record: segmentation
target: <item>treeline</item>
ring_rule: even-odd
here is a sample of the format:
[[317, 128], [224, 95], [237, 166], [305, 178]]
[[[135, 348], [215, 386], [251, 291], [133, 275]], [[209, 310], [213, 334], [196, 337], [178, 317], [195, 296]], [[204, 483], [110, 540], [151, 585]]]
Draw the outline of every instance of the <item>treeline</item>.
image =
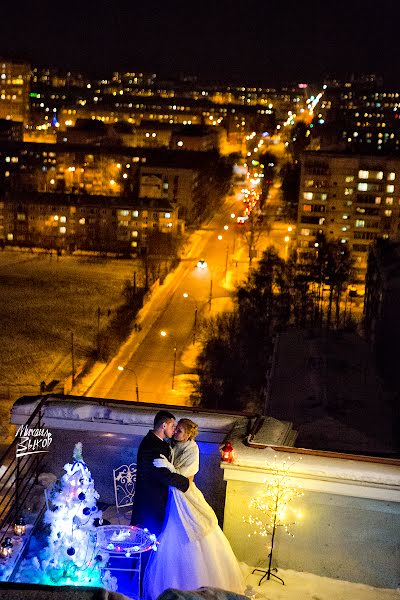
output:
[[341, 318], [341, 298], [351, 274], [351, 262], [348, 250], [338, 241], [328, 241], [320, 235], [315, 260], [307, 273], [295, 262], [295, 256], [286, 261], [279, 257], [274, 248], [267, 248], [255, 269], [251, 271], [245, 284], [237, 290], [234, 312], [220, 314], [208, 322], [205, 328], [205, 340], [197, 365], [199, 376], [196, 393], [198, 402], [205, 407], [235, 410], [262, 410], [267, 392], [267, 373], [271, 366], [274, 335], [290, 326], [328, 329], [346, 325], [345, 317]]

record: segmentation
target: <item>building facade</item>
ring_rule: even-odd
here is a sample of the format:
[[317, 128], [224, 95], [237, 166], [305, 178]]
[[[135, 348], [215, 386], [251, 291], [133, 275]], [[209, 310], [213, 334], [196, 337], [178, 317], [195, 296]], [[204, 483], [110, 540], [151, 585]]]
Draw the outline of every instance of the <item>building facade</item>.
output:
[[38, 247], [72, 252], [76, 250], [86, 250], [127, 254], [145, 253], [151, 236], [155, 233], [174, 238], [180, 233], [177, 211], [167, 200], [150, 198], [134, 199], [90, 195], [20, 192], [4, 194], [0, 201], [0, 239], [3, 244], [25, 247]]
[[354, 261], [353, 274], [353, 281], [364, 282], [369, 247], [376, 240], [380, 238], [398, 239], [400, 219], [400, 160], [392, 157], [369, 156], [314, 152], [306, 152], [302, 158], [299, 204], [298, 208], [297, 249], [299, 263], [305, 266], [313, 261], [316, 253], [315, 242], [317, 233], [324, 233], [327, 239], [337, 239], [348, 246]]
[[399, 312], [400, 298], [400, 242], [387, 240], [373, 245], [370, 250], [368, 258], [368, 266], [366, 276], [366, 282], [364, 312], [364, 326], [365, 332], [375, 351], [380, 372], [386, 382], [398, 388], [398, 365], [400, 330], [400, 316]]
[[31, 69], [28, 63], [7, 61], [0, 58], [0, 118], [24, 123], [25, 126], [29, 121], [29, 98]]

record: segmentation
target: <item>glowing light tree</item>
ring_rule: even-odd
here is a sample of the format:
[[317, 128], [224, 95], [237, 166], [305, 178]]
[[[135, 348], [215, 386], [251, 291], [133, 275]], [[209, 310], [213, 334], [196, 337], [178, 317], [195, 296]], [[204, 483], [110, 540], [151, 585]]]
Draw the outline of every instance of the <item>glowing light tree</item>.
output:
[[271, 572], [278, 569], [272, 567], [272, 563], [275, 535], [278, 527], [282, 527], [286, 533], [293, 537], [291, 531], [291, 527], [296, 524], [296, 518], [301, 518], [301, 513], [287, 506], [294, 499], [303, 496], [303, 492], [291, 485], [290, 474], [290, 470], [293, 464], [285, 461], [278, 465], [275, 458], [275, 463], [271, 475], [265, 483], [263, 489], [256, 497], [252, 498], [249, 504], [250, 512], [250, 516], [244, 517], [244, 521], [249, 524], [255, 529], [247, 535], [257, 535], [270, 538], [268, 570], [254, 569], [252, 573], [258, 572], [265, 573], [259, 582], [259, 586], [265, 578], [268, 580], [272, 577], [276, 578], [284, 585], [284, 580]]
[[99, 495], [95, 489], [94, 482], [82, 456], [82, 443], [77, 443], [74, 449], [73, 462], [64, 466], [65, 473], [50, 494], [51, 504], [45, 514], [45, 522], [51, 526], [47, 547], [37, 556], [25, 564], [23, 581], [27, 576], [29, 581], [57, 585], [70, 585], [103, 586], [111, 590], [116, 590], [116, 581], [105, 568], [108, 558], [105, 552], [98, 552], [97, 534], [94, 522], [98, 518], [101, 524], [102, 514], [96, 504]]

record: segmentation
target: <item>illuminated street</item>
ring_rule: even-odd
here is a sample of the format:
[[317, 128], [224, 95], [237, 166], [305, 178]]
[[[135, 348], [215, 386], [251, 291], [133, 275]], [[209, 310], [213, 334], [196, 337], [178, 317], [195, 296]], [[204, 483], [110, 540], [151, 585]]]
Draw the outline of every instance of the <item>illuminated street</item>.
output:
[[[231, 197], [227, 200], [223, 214], [217, 216], [201, 230], [192, 235], [192, 246], [175, 272], [168, 277], [165, 284], [155, 293], [148, 307], [143, 310], [144, 316], [141, 322], [142, 329], [140, 333], [134, 332], [116, 357], [105, 369], [87, 391], [87, 395], [120, 399], [136, 400], [136, 381], [138, 386], [139, 400], [145, 402], [186, 404], [192, 387], [188, 382], [194, 366], [188, 367], [181, 362], [182, 353], [193, 346], [195, 311], [197, 305], [196, 326], [198, 339], [200, 338], [202, 321], [217, 310], [229, 309], [231, 305], [230, 269], [232, 269], [232, 259], [229, 252], [233, 245], [234, 235], [230, 215], [238, 201]], [[196, 266], [200, 257], [207, 261], [207, 268], [203, 269]], [[174, 371], [174, 350], [175, 344], [177, 349], [174, 382], [172, 389], [172, 382]], [[240, 269], [243, 277], [248, 263]], [[119, 365], [125, 367], [124, 371], [117, 370]], [[160, 331], [165, 331], [167, 335], [163, 338]], [[229, 230], [223, 229], [227, 223]], [[182, 295], [188, 293], [187, 299]]]

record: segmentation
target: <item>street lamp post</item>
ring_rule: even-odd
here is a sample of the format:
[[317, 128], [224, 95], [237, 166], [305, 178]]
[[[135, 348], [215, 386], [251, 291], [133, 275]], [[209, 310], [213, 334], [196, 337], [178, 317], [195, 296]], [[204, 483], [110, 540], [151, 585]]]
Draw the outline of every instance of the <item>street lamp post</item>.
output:
[[135, 377], [135, 385], [136, 401], [139, 402], [139, 391], [137, 374], [133, 368], [125, 367], [124, 367], [120, 365], [116, 368], [120, 371], [129, 371], [133, 373]]
[[[174, 389], [174, 383], [176, 367], [177, 348], [176, 339], [171, 336], [173, 340], [174, 346], [173, 364], [172, 381], [171, 389]], [[168, 335], [166, 331], [162, 330], [159, 334], [163, 337], [167, 337], [167, 335]]]
[[287, 235], [284, 237], [285, 245], [285, 260], [288, 260], [289, 254], [289, 243], [291, 239], [289, 235]]
[[229, 244], [226, 244], [226, 249], [225, 262], [225, 266], [224, 275], [225, 279], [226, 279], [228, 267], [229, 251]]
[[194, 301], [195, 305], [194, 317], [193, 334], [193, 343], [194, 345], [196, 341], [197, 327], [198, 305], [196, 299], [191, 295], [184, 291], [183, 296], [185, 299], [190, 298]]

